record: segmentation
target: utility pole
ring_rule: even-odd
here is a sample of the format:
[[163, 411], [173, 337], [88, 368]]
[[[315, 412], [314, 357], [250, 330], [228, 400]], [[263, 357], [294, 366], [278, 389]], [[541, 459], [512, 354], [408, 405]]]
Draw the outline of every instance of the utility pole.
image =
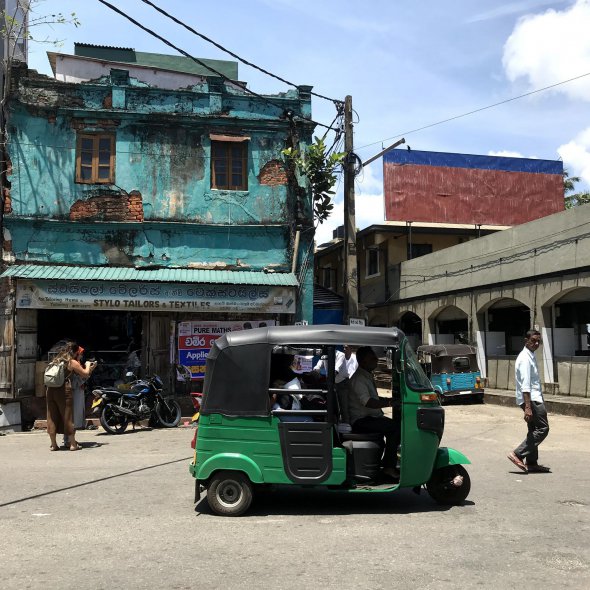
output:
[[353, 147], [352, 98], [350, 95], [345, 97], [344, 114], [345, 150], [346, 154], [344, 169], [344, 288], [344, 323], [348, 325], [350, 318], [358, 318], [358, 277], [356, 245], [355, 196], [354, 192], [355, 162], [353, 155]]

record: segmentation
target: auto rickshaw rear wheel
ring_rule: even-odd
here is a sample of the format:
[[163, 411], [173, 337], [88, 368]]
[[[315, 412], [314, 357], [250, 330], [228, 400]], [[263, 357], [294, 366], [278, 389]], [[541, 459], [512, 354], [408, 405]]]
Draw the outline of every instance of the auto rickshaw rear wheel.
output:
[[467, 497], [470, 491], [470, 478], [466, 469], [461, 465], [450, 465], [435, 470], [426, 485], [427, 490], [431, 497], [438, 503], [442, 505], [461, 505]]
[[235, 471], [221, 471], [213, 475], [209, 483], [207, 491], [207, 498], [209, 506], [214, 513], [224, 516], [238, 516], [244, 513], [250, 507], [253, 496], [253, 488], [251, 482], [245, 474]]

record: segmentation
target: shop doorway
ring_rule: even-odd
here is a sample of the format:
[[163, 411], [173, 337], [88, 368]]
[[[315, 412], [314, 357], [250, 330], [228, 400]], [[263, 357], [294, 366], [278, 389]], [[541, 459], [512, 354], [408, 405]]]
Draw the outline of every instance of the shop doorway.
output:
[[37, 325], [37, 335], [38, 357], [42, 360], [47, 360], [56, 344], [63, 340], [74, 340], [84, 347], [86, 360], [94, 359], [99, 362], [92, 378], [92, 384], [101, 385], [113, 385], [116, 381], [124, 379], [126, 370], [131, 369], [136, 375], [141, 373], [142, 361], [143, 332], [142, 323], [143, 313], [132, 312], [71, 310], [38, 310]]
[[457, 307], [451, 305], [442, 309], [429, 323], [434, 325], [433, 344], [469, 344], [469, 334], [468, 317], [466, 313]]

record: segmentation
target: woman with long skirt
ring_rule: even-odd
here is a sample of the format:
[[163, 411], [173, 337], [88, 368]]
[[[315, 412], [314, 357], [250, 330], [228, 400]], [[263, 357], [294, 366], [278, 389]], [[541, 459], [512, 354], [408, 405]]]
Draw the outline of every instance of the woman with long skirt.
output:
[[65, 379], [63, 385], [59, 387], [47, 387], [46, 399], [47, 403], [47, 431], [50, 438], [50, 451], [56, 451], [60, 449], [57, 440], [57, 434], [63, 434], [67, 438], [70, 450], [75, 451], [81, 448], [76, 440], [73, 416], [73, 393], [71, 383], [71, 379], [74, 374], [87, 379], [97, 365], [88, 361], [83, 366], [79, 361], [79, 345], [74, 342], [67, 342], [52, 361], [54, 363], [64, 362]]

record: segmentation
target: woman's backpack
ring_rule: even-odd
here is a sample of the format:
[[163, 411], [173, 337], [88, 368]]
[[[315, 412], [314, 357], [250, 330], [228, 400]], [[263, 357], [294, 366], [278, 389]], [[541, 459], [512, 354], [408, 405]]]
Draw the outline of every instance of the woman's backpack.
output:
[[48, 365], [44, 373], [44, 383], [46, 387], [57, 388], [63, 386], [65, 379], [65, 361], [61, 361], [57, 362], [53, 362]]

